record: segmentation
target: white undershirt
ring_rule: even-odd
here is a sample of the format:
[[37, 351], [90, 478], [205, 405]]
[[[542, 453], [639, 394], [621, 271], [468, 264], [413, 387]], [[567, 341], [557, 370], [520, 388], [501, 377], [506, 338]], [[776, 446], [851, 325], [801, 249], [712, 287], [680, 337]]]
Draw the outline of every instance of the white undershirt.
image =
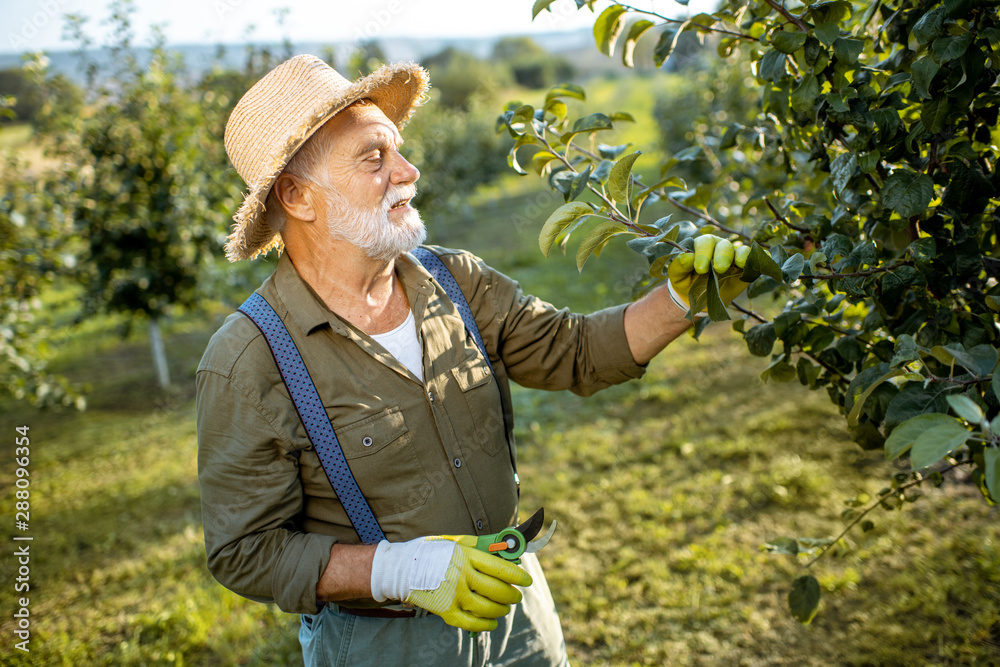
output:
[[422, 349], [418, 339], [412, 310], [410, 310], [407, 318], [400, 326], [391, 331], [381, 334], [370, 336], [390, 353], [419, 379], [423, 381], [422, 368]]

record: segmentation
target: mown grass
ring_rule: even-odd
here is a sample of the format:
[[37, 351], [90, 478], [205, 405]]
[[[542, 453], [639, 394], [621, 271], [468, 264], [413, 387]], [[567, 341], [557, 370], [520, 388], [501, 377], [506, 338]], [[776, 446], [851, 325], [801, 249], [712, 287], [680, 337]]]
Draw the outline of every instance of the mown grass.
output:
[[[848, 545], [812, 568], [825, 589], [819, 615], [810, 626], [801, 626], [786, 613], [786, 595], [803, 562], [762, 552], [760, 544], [779, 535], [829, 537], [841, 531], [842, 500], [883, 487], [892, 467], [848, 441], [842, 418], [823, 396], [794, 385], [762, 385], [757, 376], [765, 363], [747, 354], [738, 336], [719, 324], [696, 342], [685, 337], [654, 361], [643, 379], [587, 398], [514, 389], [524, 512], [543, 506], [561, 525], [541, 558], [561, 614], [574, 665], [951, 665], [1000, 664], [1000, 517], [967, 482], [951, 481], [899, 512], [875, 514], [875, 530], [851, 535]], [[206, 570], [196, 472], [193, 377], [202, 349], [230, 307], [207, 303], [204, 312], [180, 316], [166, 329], [174, 389], [159, 391], [142, 329], [123, 340], [116, 333], [121, 320], [101, 317], [74, 328], [55, 305], [52, 368], [90, 387], [87, 412], [41, 412], [13, 403], [0, 404], [0, 430], [12, 444], [15, 424], [31, 426], [31, 654], [12, 650], [12, 587], [3, 585], [0, 665], [299, 665], [296, 618], [267, 605], [246, 601], [216, 584]], [[558, 202], [531, 178], [510, 177], [472, 197], [466, 214], [445, 218], [426, 215], [432, 242], [471, 249], [519, 280], [526, 291], [585, 312], [628, 300], [639, 266], [631, 253], [615, 244], [577, 275], [572, 252], [542, 260], [537, 248], [537, 230]], [[0, 461], [2, 488], [11, 489], [13, 456]], [[0, 565], [3, 582], [11, 582], [17, 565], [6, 555]], [[0, 515], [13, 519], [13, 497], [6, 491], [0, 501]], [[51, 301], [71, 305], [73, 294], [65, 291]], [[610, 100], [611, 82], [594, 94]]]

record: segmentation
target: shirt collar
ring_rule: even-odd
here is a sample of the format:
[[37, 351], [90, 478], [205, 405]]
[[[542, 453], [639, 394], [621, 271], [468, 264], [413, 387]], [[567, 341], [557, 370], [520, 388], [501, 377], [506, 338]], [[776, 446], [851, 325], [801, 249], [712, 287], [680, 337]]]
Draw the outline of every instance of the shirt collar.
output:
[[[301, 277], [286, 253], [281, 254], [274, 276], [274, 285], [277, 295], [288, 315], [297, 326], [308, 335], [321, 326], [328, 324], [337, 333], [346, 335], [348, 331], [347, 325], [329, 309], [319, 296]], [[414, 300], [411, 290], [428, 297], [434, 293], [433, 278], [410, 253], [404, 253], [395, 263], [396, 272], [411, 302], [411, 308]]]

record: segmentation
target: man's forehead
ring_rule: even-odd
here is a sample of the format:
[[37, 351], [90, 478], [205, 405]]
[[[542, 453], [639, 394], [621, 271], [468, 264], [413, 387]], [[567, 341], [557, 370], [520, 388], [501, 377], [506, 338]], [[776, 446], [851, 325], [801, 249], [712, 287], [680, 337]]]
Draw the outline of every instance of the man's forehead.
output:
[[347, 107], [328, 122], [333, 125], [330, 129], [335, 141], [350, 152], [365, 150], [373, 141], [388, 142], [398, 145], [402, 140], [397, 128], [377, 105], [373, 104], [355, 105]]

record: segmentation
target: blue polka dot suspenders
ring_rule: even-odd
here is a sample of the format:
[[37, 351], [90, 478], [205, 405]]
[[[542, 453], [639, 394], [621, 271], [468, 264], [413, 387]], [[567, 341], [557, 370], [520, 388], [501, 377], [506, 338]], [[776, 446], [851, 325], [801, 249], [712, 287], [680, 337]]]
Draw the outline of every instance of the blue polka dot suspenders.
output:
[[267, 301], [259, 294], [253, 293], [239, 309], [261, 330], [274, 357], [283, 380], [328, 478], [363, 544], [373, 544], [386, 539], [367, 501], [364, 497], [350, 469], [323, 404], [301, 356], [284, 324]]
[[411, 252], [432, 276], [443, 288], [458, 311], [467, 330], [472, 336], [478, 348], [492, 371], [492, 366], [484, 343], [468, 302], [451, 273], [438, 256], [423, 247], [419, 247]]
[[[363, 544], [375, 544], [385, 538], [376, 518], [351, 471], [314, 383], [294, 342], [280, 318], [266, 300], [255, 292], [239, 308], [262, 332], [275, 359], [279, 371], [326, 474]], [[492, 370], [486, 349], [468, 303], [451, 273], [438, 257], [423, 247], [411, 252], [442, 286], [458, 310], [467, 329]]]

